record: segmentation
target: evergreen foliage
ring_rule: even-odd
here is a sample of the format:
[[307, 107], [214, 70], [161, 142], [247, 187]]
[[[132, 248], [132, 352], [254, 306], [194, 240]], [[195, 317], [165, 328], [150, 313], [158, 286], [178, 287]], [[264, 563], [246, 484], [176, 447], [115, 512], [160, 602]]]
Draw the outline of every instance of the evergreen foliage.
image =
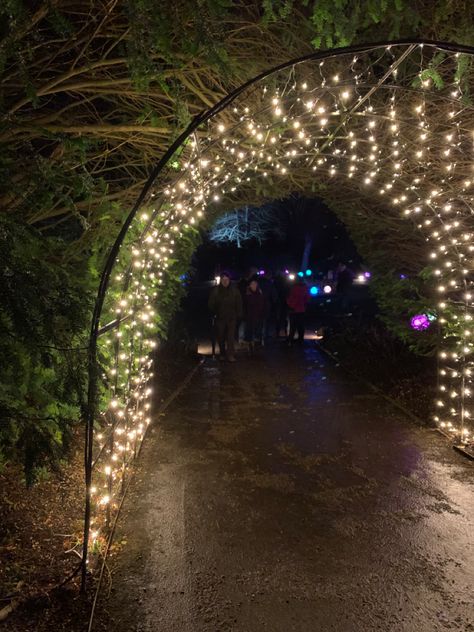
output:
[[3, 360], [2, 379], [0, 386], [0, 448], [1, 459], [19, 459], [24, 463], [26, 480], [30, 485], [33, 481], [35, 469], [47, 462], [53, 463], [63, 454], [79, 416], [79, 409], [85, 382], [84, 365], [87, 327], [93, 290], [90, 274], [86, 267], [67, 270], [61, 265], [61, 256], [57, 251], [63, 246], [58, 240], [42, 238], [34, 229], [2, 217], [0, 221], [0, 259], [1, 263], [0, 292], [2, 299], [0, 306], [0, 354]]

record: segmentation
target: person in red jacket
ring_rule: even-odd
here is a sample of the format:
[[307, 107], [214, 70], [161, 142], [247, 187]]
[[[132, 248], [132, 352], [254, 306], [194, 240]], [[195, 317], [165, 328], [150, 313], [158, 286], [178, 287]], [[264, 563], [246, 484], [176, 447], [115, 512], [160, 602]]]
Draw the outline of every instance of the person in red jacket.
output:
[[291, 345], [294, 339], [295, 333], [298, 332], [298, 342], [302, 343], [304, 341], [305, 325], [305, 317], [306, 307], [309, 300], [309, 293], [306, 285], [302, 279], [299, 279], [292, 287], [289, 295], [287, 301], [289, 315], [290, 325], [288, 340], [288, 344]]

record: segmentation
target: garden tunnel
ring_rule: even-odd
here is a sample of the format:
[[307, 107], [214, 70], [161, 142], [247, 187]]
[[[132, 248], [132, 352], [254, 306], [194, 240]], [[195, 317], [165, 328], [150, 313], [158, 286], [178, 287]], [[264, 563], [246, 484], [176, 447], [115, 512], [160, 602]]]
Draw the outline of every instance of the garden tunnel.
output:
[[83, 560], [87, 560], [87, 550], [103, 538], [118, 508], [129, 468], [140, 447], [151, 419], [151, 380], [154, 368], [151, 353], [154, 346], [160, 303], [168, 269], [182, 240], [192, 239], [207, 214], [215, 216], [248, 201], [271, 199], [292, 191], [317, 191], [329, 204], [354, 209], [372, 209], [393, 219], [395, 238], [386, 248], [395, 248], [401, 259], [410, 234], [417, 235], [422, 263], [432, 266], [433, 306], [443, 335], [439, 353], [439, 390], [435, 405], [435, 423], [457, 443], [473, 443], [472, 398], [473, 347], [471, 324], [474, 312], [473, 275], [474, 108], [471, 103], [473, 49], [435, 42], [405, 41], [347, 48], [306, 56], [272, 69], [250, 81], [195, 119], [173, 144], [154, 169], [115, 242], [103, 272], [92, 324], [89, 354], [89, 399], [87, 415], [86, 474], [87, 494]]

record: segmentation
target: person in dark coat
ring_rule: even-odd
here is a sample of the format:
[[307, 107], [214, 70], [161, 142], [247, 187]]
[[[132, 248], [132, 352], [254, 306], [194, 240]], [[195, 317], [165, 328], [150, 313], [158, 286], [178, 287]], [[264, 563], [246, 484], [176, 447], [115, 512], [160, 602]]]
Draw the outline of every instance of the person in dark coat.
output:
[[[245, 302], [245, 295], [249, 284], [251, 280], [258, 278], [258, 271], [256, 267], [251, 266], [246, 270], [245, 275], [242, 276], [237, 285], [238, 288], [241, 294], [242, 300], [243, 306]], [[236, 339], [240, 342], [245, 340], [245, 324], [242, 319], [237, 325]]]
[[256, 280], [251, 280], [246, 291], [244, 301], [244, 320], [245, 326], [244, 339], [249, 345], [251, 350], [256, 342], [261, 342], [262, 338], [262, 331], [265, 312], [265, 301], [264, 296]]
[[251, 280], [258, 279], [258, 270], [255, 266], [250, 266], [246, 271], [244, 276], [240, 279], [238, 283], [238, 287], [240, 291], [243, 299], [247, 289]]
[[287, 278], [280, 272], [276, 274], [274, 281], [274, 286], [277, 294], [276, 315], [276, 333], [277, 339], [280, 335], [281, 331], [283, 331], [283, 336], [287, 337], [287, 319], [288, 309], [287, 300], [289, 293], [289, 288]]
[[298, 342], [304, 342], [305, 324], [305, 317], [306, 307], [309, 300], [309, 293], [306, 285], [302, 279], [299, 279], [291, 288], [287, 301], [290, 324], [290, 328], [288, 340], [288, 344], [291, 345], [294, 339], [295, 333], [298, 332]]
[[210, 310], [215, 316], [215, 328], [221, 359], [227, 358], [228, 362], [235, 362], [235, 335], [236, 325], [238, 321], [242, 316], [242, 301], [240, 293], [232, 284], [229, 273], [223, 272], [218, 286], [213, 289], [210, 295], [208, 305]]
[[263, 336], [265, 340], [269, 339], [276, 330], [276, 320], [277, 322], [276, 312], [278, 300], [277, 292], [270, 272], [267, 272], [258, 277], [258, 283], [264, 298]]
[[343, 263], [339, 263], [336, 273], [336, 292], [339, 298], [339, 304], [341, 312], [350, 314], [350, 296], [353, 279], [353, 274], [349, 268]]

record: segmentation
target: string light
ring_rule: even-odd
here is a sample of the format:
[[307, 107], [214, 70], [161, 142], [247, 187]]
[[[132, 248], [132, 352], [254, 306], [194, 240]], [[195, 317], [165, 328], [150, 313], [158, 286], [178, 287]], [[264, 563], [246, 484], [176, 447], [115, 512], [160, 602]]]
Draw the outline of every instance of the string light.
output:
[[[473, 152], [473, 134], [463, 127], [463, 113], [470, 108], [464, 102], [460, 107], [461, 85], [455, 84], [456, 62], [454, 55], [447, 53], [441, 69], [445, 89], [436, 90], [432, 81], [423, 79], [418, 91], [412, 88], [413, 75], [401, 76], [396, 60], [407, 52], [407, 44], [357, 55], [357, 73], [354, 59], [348, 55], [323, 62], [308, 61], [277, 72], [257, 94], [251, 86], [214, 118], [203, 124], [187, 145], [183, 145], [179, 169], [163, 173], [146, 204], [145, 212], [139, 215], [131, 227], [128, 241], [122, 246], [106, 304], [105, 323], [108, 318], [117, 325], [100, 338], [100, 352], [106, 360], [105, 374], [109, 390], [100, 418], [101, 431], [96, 435], [96, 466], [94, 470], [94, 540], [99, 537], [117, 503], [123, 483], [151, 421], [151, 380], [153, 376], [152, 350], [155, 349], [160, 302], [179, 240], [211, 210], [215, 214], [234, 205], [239, 196], [270, 180], [284, 182], [302, 172], [312, 181], [318, 176], [328, 189], [345, 187], [356, 196], [373, 196], [375, 190], [383, 197], [376, 198], [408, 220], [415, 218], [427, 240], [432, 243], [429, 261], [437, 267], [432, 274], [443, 315], [437, 319], [448, 333], [439, 352], [440, 386], [436, 402], [438, 425], [464, 443], [473, 436], [471, 379], [474, 368], [472, 334], [465, 324], [473, 319], [471, 185], [473, 174], [466, 173], [466, 162]], [[381, 66], [384, 60], [391, 72], [390, 79], [380, 80], [380, 89], [373, 89], [374, 77], [368, 76], [373, 59]], [[412, 62], [425, 65], [419, 68], [418, 77], [431, 65], [427, 46], [421, 63], [413, 47]], [[394, 82], [401, 89], [394, 92], [383, 81]]]

